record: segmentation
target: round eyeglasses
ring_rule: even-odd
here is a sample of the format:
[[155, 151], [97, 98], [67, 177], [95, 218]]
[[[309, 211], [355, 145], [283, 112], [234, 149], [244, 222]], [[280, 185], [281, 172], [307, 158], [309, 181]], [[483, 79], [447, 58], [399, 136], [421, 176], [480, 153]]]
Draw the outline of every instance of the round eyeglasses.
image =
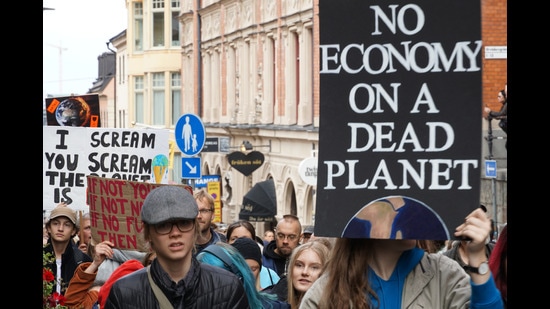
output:
[[298, 235], [292, 235], [294, 234], [288, 235], [286, 235], [282, 233], [277, 233], [276, 236], [279, 240], [284, 240], [286, 237], [289, 241], [293, 241], [297, 239], [298, 237]]

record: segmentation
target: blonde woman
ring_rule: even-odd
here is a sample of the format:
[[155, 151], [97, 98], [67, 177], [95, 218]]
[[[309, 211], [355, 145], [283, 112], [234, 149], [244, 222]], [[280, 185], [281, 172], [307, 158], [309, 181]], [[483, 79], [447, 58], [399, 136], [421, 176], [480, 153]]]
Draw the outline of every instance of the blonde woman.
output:
[[294, 249], [289, 261], [288, 274], [288, 303], [290, 304], [292, 309], [298, 308], [304, 294], [321, 275], [330, 256], [330, 250], [324, 243], [320, 241], [313, 240], [299, 246], [295, 250]]

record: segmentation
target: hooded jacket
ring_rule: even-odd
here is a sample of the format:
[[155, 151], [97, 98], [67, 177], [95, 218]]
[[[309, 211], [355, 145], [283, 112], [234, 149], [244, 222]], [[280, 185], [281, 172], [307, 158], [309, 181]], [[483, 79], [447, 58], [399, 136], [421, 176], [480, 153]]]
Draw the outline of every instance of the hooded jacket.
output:
[[262, 258], [262, 267], [267, 267], [272, 269], [281, 277], [287, 273], [287, 268], [288, 259], [279, 255], [275, 252], [276, 247], [276, 240], [273, 240], [264, 247]]
[[[237, 276], [230, 272], [221, 268], [201, 263], [193, 256], [190, 270], [184, 279], [177, 283], [173, 282], [155, 259], [150, 266], [150, 272], [153, 280], [170, 301], [174, 309], [191, 308], [207, 308], [218, 309], [222, 308], [245, 309], [249, 308], [248, 300], [243, 286]], [[143, 268], [121, 278], [113, 284], [103, 309], [124, 308], [146, 308], [151, 309], [160, 308], [159, 304], [148, 280], [147, 268]]]

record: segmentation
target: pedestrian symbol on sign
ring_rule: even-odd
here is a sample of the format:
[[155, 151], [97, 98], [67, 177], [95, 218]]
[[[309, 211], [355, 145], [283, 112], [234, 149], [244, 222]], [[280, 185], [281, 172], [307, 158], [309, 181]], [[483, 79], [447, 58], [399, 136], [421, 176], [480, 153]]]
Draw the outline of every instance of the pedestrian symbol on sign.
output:
[[201, 151], [204, 146], [206, 137], [204, 125], [203, 124], [199, 117], [193, 114], [185, 114], [181, 116], [176, 124], [175, 131], [175, 138], [178, 146], [184, 155], [189, 156], [193, 156], [197, 154]]

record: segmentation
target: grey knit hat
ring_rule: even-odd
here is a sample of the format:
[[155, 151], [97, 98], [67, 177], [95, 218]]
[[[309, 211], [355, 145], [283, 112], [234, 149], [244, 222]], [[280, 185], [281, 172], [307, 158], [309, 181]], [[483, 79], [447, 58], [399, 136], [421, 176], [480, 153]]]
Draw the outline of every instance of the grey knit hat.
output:
[[198, 214], [198, 206], [195, 199], [191, 193], [182, 187], [171, 185], [167, 185], [163, 186], [160, 186], [150, 191], [143, 203], [141, 211], [141, 220], [146, 223], [151, 224], [155, 224], [169, 220], [184, 219], [195, 219]]

